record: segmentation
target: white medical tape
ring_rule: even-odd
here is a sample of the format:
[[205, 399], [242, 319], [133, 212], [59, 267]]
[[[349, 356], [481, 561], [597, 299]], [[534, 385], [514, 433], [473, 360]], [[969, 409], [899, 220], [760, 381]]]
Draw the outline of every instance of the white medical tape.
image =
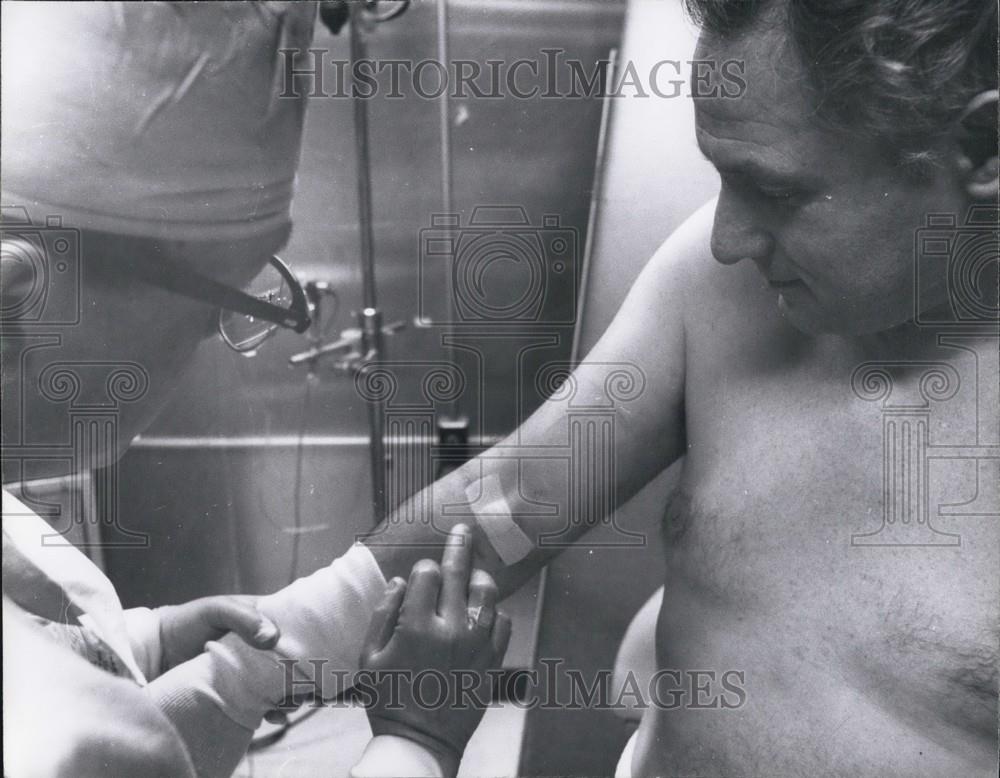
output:
[[497, 554], [506, 565], [512, 565], [524, 559], [534, 548], [533, 542], [513, 520], [509, 506], [504, 497], [501, 485], [496, 475], [489, 475], [470, 484], [466, 489], [466, 495], [477, 522]]

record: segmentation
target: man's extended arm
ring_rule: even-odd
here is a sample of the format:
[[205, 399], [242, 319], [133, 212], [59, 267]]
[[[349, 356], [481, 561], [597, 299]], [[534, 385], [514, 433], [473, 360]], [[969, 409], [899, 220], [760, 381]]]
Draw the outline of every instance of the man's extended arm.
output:
[[[704, 214], [697, 215], [668, 239], [639, 276], [609, 329], [572, 374], [572, 378], [506, 439], [416, 495], [364, 539], [387, 578], [404, 574], [421, 557], [435, 556], [449, 528], [459, 521], [473, 525], [477, 565], [493, 574], [503, 595], [509, 594], [563, 549], [616, 509], [685, 451], [683, 404], [685, 372], [684, 306], [697, 303], [685, 298], [685, 260], [696, 254]], [[516, 538], [499, 554], [482, 527], [484, 518], [493, 525], [494, 540], [505, 509], [527, 539]], [[531, 550], [516, 562], [517, 548], [527, 549]]]

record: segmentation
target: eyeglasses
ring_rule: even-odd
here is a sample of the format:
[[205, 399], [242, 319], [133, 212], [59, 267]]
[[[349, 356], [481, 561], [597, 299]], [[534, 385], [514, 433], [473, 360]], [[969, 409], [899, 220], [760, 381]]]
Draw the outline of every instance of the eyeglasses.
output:
[[272, 256], [264, 269], [243, 292], [254, 302], [253, 310], [232, 306], [220, 307], [217, 326], [218, 333], [223, 341], [232, 349], [246, 356], [253, 356], [260, 345], [283, 327], [302, 333], [311, 325], [307, 295], [287, 265], [278, 256]]
[[135, 263], [129, 267], [129, 274], [145, 282], [175, 293], [219, 307], [217, 328], [219, 335], [229, 347], [246, 356], [254, 356], [260, 345], [282, 328], [289, 329], [302, 334], [311, 326], [311, 318], [307, 296], [303, 288], [289, 268], [278, 256], [272, 255], [263, 271], [251, 281], [244, 291], [228, 286], [186, 267], [180, 268], [177, 264], [158, 262], [145, 262]]

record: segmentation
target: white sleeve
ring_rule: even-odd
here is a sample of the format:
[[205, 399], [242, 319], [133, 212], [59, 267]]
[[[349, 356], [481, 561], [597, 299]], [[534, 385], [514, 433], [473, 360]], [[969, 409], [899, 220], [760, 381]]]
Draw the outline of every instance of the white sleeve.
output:
[[381, 735], [373, 738], [368, 744], [360, 760], [351, 770], [349, 778], [392, 778], [396, 776], [409, 776], [413, 778], [444, 778], [444, 774], [436, 758], [420, 744], [402, 737], [391, 735]]
[[274, 651], [254, 650], [233, 633], [206, 645], [206, 652], [170, 670], [149, 686], [164, 706], [176, 709], [197, 704], [197, 698], [208, 697], [231, 719], [251, 731], [257, 727], [267, 711], [273, 708], [291, 692], [287, 680], [293, 669], [297, 678], [314, 679], [320, 671], [323, 683], [322, 696], [330, 697], [342, 692], [358, 668], [360, 652], [374, 610], [384, 595], [386, 582], [371, 552], [361, 544], [355, 544], [346, 554], [310, 576], [299, 579], [278, 592], [259, 599], [256, 607], [278, 625], [282, 635]]
[[160, 620], [156, 611], [145, 607], [138, 607], [124, 611], [124, 624], [129, 643], [136, 661], [148, 681], [157, 677], [160, 673], [162, 665], [162, 648], [160, 630]]

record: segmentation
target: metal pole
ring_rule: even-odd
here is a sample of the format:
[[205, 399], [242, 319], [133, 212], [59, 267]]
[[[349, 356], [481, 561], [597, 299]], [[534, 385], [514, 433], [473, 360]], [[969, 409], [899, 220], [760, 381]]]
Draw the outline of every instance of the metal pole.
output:
[[[375, 525], [387, 516], [386, 495], [387, 468], [389, 464], [385, 452], [384, 430], [385, 422], [383, 401], [377, 400], [368, 403], [368, 415], [370, 434], [370, 459]], [[373, 308], [365, 308], [358, 316], [359, 327], [362, 331], [362, 347], [366, 354], [361, 370], [365, 369], [364, 364], [374, 360], [381, 351], [381, 345], [383, 337], [381, 312]]]
[[[355, 96], [352, 100], [356, 151], [363, 309], [358, 315], [358, 325], [362, 333], [362, 351], [365, 363], [378, 359], [383, 349], [383, 335], [381, 325], [381, 315], [377, 308], [375, 276], [371, 181], [367, 100]], [[376, 524], [386, 517], [385, 485], [386, 481], [386, 463], [384, 439], [384, 403], [377, 400], [368, 402], [368, 417], [370, 433], [370, 462], [374, 518]], [[350, 15], [350, 54], [353, 75], [354, 64], [367, 57], [360, 21], [363, 4], [352, 4]]]
[[[450, 116], [450, 99], [449, 90], [445, 89], [440, 97], [439, 108], [441, 183], [442, 207], [445, 213], [451, 213], [452, 205], [452, 174]], [[439, 61], [447, 70], [449, 53], [448, 20], [447, 0], [437, 0], [437, 52]]]
[[[366, 99], [356, 97], [351, 100], [353, 108], [354, 129], [357, 166], [357, 181], [358, 193], [363, 307], [375, 309], [377, 305], [375, 282], [371, 182], [368, 121], [368, 104]], [[352, 6], [350, 18], [350, 55], [353, 73], [355, 63], [366, 58], [366, 48], [359, 20], [363, 7], [360, 3]]]
[[[441, 206], [443, 214], [454, 214], [453, 188], [453, 171], [451, 147], [451, 118], [449, 89], [444, 89], [439, 99], [440, 182], [441, 190]], [[449, 63], [448, 0], [437, 0], [436, 6], [437, 56], [440, 63], [447, 71]], [[455, 362], [455, 349], [453, 343], [454, 323], [457, 312], [452, 272], [447, 272], [445, 279], [449, 320], [448, 335], [444, 344], [446, 361]], [[459, 417], [458, 400], [454, 398], [448, 402], [448, 415], [450, 421], [457, 421]], [[446, 238], [452, 239], [450, 220], [446, 220]], [[457, 261], [457, 257], [453, 256], [451, 262]]]
[[[451, 135], [450, 89], [444, 89], [439, 99], [439, 126], [441, 209], [443, 214], [454, 215], [453, 188], [453, 165]], [[469, 429], [469, 419], [461, 414], [458, 398], [454, 397], [448, 401], [445, 412], [438, 415], [436, 421], [439, 445], [451, 448], [462, 457], [467, 456]], [[458, 314], [454, 276], [455, 263], [459, 260], [456, 252], [452, 257], [452, 264], [446, 271], [444, 278], [448, 321], [447, 333], [443, 341], [445, 359], [451, 364], [456, 364], [455, 325]], [[437, 56], [440, 63], [449, 70], [449, 41], [448, 0], [437, 0], [436, 5]], [[439, 464], [436, 477], [440, 478], [461, 464], [461, 458], [452, 456], [444, 458]], [[449, 218], [443, 220], [446, 240], [456, 249], [453, 220]]]

